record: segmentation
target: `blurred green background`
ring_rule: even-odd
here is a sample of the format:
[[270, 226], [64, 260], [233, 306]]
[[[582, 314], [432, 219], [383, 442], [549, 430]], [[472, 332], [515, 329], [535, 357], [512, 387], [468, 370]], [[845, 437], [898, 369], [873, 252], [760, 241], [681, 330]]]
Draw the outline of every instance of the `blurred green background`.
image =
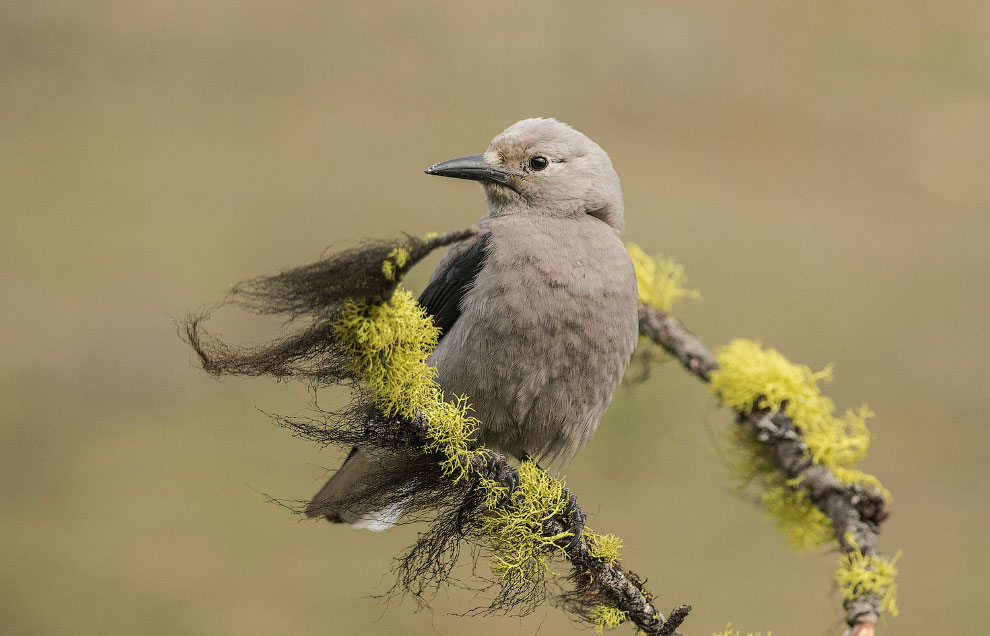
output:
[[[980, 2], [827, 2], [278, 3], [170, 1], [166, 2], [3, 2], [0, 9], [0, 286], [3, 364], [0, 368], [0, 631], [6, 634], [566, 634], [575, 627], [553, 607], [525, 619], [450, 617], [475, 605], [459, 590], [437, 596], [433, 610], [417, 613], [410, 602], [383, 606], [369, 597], [388, 589], [390, 558], [416, 536], [410, 526], [379, 535], [299, 520], [262, 497], [308, 498], [341, 456], [292, 438], [256, 409], [297, 414], [307, 407], [304, 388], [258, 380], [213, 381], [200, 371], [170, 319], [218, 299], [237, 280], [312, 260], [326, 247], [359, 238], [465, 227], [484, 213], [478, 186], [423, 176], [431, 162], [483, 150], [493, 135], [520, 118], [547, 114], [571, 123], [609, 150], [625, 187], [629, 238], [681, 261], [705, 300], [680, 307], [679, 315], [712, 346], [736, 336], [757, 337], [815, 368], [834, 361], [837, 381], [827, 389], [842, 409], [868, 402], [878, 414], [869, 469], [896, 495], [881, 544], [890, 554], [901, 548], [900, 614], [882, 634], [974, 633], [986, 624], [973, 607], [984, 602], [989, 514], [983, 476], [990, 435], [985, 425], [990, 204], [990, 8]], [[795, 556], [755, 505], [730, 493], [712, 437], [729, 422], [700, 383], [669, 364], [644, 385], [621, 389], [594, 440], [566, 472], [596, 528], [624, 537], [626, 564], [648, 578], [662, 608], [694, 604], [685, 632], [707, 636], [727, 623], [784, 636], [841, 633], [839, 599], [831, 583], [835, 554]], [[264, 327], [236, 314], [222, 321], [228, 335], [262, 338]], [[416, 272], [409, 285], [420, 288], [434, 259]]]

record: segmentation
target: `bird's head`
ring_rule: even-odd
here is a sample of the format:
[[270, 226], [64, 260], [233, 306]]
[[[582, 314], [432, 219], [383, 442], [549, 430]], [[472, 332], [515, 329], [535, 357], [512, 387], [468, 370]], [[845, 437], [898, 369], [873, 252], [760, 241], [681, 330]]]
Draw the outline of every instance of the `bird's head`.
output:
[[484, 154], [467, 156], [435, 164], [426, 170], [427, 174], [480, 181], [485, 190], [491, 217], [515, 214], [541, 215], [565, 218], [590, 215], [609, 225], [620, 235], [624, 229], [624, 207], [619, 179], [606, 152], [597, 144], [580, 132], [552, 118], [532, 118], [517, 122], [496, 136]]

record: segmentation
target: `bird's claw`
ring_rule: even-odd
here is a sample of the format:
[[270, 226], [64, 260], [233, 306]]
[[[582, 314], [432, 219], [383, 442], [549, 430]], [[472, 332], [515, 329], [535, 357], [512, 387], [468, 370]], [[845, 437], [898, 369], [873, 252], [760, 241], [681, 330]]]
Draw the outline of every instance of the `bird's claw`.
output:
[[521, 480], [518, 472], [513, 471], [508, 475], [508, 479], [509, 483], [507, 484], [508, 492], [507, 496], [511, 497], [521, 485]]

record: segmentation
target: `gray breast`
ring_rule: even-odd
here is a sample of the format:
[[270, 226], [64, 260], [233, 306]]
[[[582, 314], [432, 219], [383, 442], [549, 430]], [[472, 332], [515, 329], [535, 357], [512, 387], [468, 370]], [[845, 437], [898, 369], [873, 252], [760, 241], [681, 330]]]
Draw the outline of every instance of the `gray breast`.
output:
[[635, 346], [638, 332], [635, 271], [621, 241], [607, 225], [592, 217], [562, 219], [523, 217], [488, 218], [484, 228], [492, 234], [485, 263], [461, 303], [461, 314], [434, 353], [430, 363], [437, 365], [439, 382], [448, 396], [467, 394], [481, 423], [480, 442], [518, 457], [528, 453], [544, 462], [566, 465], [591, 437], [616, 389]]

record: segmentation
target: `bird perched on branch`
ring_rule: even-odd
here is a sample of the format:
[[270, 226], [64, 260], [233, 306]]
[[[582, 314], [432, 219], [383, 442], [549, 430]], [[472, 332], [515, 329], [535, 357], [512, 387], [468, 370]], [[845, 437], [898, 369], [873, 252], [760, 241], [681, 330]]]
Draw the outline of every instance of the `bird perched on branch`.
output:
[[[495, 137], [484, 154], [467, 156], [431, 165], [426, 174], [479, 181], [487, 198], [488, 214], [479, 221], [480, 234], [450, 246], [419, 299], [441, 331], [440, 342], [428, 362], [436, 367], [438, 383], [447, 396], [467, 395], [479, 421], [479, 443], [520, 459], [531, 457], [549, 466], [565, 467], [591, 438], [620, 381], [638, 340], [637, 275], [620, 237], [624, 229], [624, 207], [619, 179], [606, 152], [582, 133], [554, 119], [534, 118], [517, 122]], [[344, 506], [349, 491], [387, 467], [361, 448], [355, 448], [341, 468], [309, 503], [307, 514], [374, 530], [390, 528], [402, 514], [401, 504], [376, 511]]]

